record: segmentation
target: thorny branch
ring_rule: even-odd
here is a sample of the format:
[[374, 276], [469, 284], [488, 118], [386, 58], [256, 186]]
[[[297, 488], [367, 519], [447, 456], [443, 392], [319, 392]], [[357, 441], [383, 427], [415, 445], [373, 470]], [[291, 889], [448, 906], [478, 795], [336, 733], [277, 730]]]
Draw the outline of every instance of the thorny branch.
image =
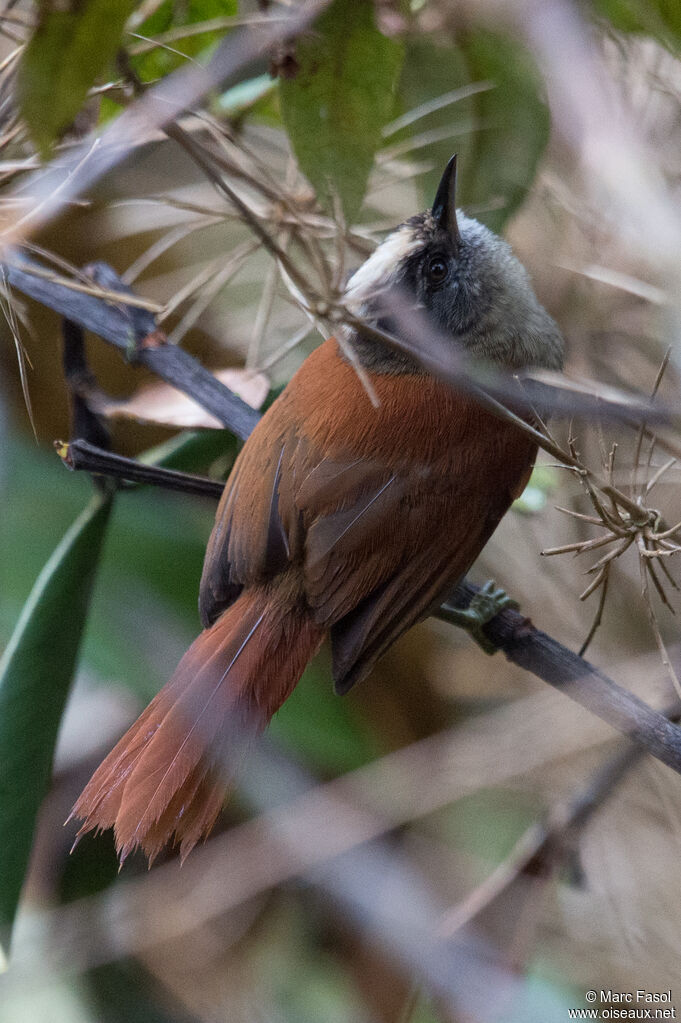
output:
[[[681, 764], [681, 729], [627, 690], [618, 685], [597, 668], [536, 627], [518, 611], [506, 608], [484, 627], [485, 634], [497, 648], [503, 650], [509, 660], [540, 678], [580, 704], [626, 736], [643, 746], [647, 751], [678, 771]], [[478, 589], [466, 580], [458, 586], [454, 594], [437, 613], [437, 617], [448, 620], [448, 608], [466, 608]]]

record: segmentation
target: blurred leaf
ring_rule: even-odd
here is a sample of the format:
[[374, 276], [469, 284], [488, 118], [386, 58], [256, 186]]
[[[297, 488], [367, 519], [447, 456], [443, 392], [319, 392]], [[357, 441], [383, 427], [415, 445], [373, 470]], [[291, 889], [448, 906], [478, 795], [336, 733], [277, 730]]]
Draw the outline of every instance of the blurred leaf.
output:
[[230, 468], [236, 455], [238, 442], [232, 434], [225, 430], [219, 431], [200, 430], [202, 431], [183, 431], [164, 442], [139, 454], [137, 459], [146, 464], [152, 464], [187, 472], [207, 472], [217, 460], [226, 462], [226, 470]]
[[549, 138], [550, 122], [548, 109], [540, 95], [541, 82], [528, 53], [506, 37], [479, 30], [470, 34], [462, 45], [470, 71], [471, 81], [487, 80], [495, 83], [496, 89], [478, 94], [473, 98], [480, 129], [471, 136], [472, 152], [462, 168], [462, 187], [471, 205], [500, 201], [503, 205], [485, 218], [487, 225], [498, 231], [522, 202], [534, 179], [538, 163]]
[[337, 696], [333, 691], [331, 672], [327, 654], [322, 654], [309, 665], [295, 690], [273, 719], [270, 728], [271, 735], [303, 757], [315, 771], [334, 775], [353, 770], [371, 761], [381, 752], [369, 729], [360, 719], [349, 700]]
[[120, 46], [125, 23], [134, 5], [133, 0], [82, 0], [72, 5], [43, 0], [36, 29], [22, 56], [18, 80], [19, 105], [31, 136], [44, 157], [48, 156], [55, 141], [71, 124], [85, 102], [88, 91], [98, 77], [109, 68]]
[[245, 114], [261, 105], [263, 101], [268, 102], [275, 93], [277, 84], [267, 73], [241, 82], [230, 88], [219, 97], [216, 103], [216, 110], [222, 115], [232, 120], [239, 119]]
[[393, 113], [394, 90], [403, 57], [402, 45], [383, 36], [374, 25], [372, 5], [364, 0], [337, 0], [315, 24], [309, 34], [299, 41], [296, 52], [299, 69], [295, 77], [280, 82], [282, 116], [300, 167], [316, 190], [321, 201], [328, 202], [333, 192], [338, 193], [348, 222], [354, 220], [361, 206], [383, 127]]
[[0, 663], [0, 847], [2, 851], [2, 866], [0, 870], [0, 922], [8, 926], [12, 923], [29, 858], [37, 813], [48, 787], [56, 737], [75, 667], [97, 565], [111, 505], [110, 499], [97, 496], [67, 532], [47, 563], [36, 582]]
[[216, 116], [228, 118], [233, 128], [238, 128], [246, 120], [250, 123], [258, 122], [279, 128], [283, 127], [280, 106], [280, 94], [277, 80], [269, 74], [264, 74], [247, 80], [230, 88], [215, 100], [212, 108]]
[[[191, 26], [218, 18], [231, 18], [238, 13], [237, 0], [189, 0], [183, 3], [176, 3], [172, 0], [165, 0], [142, 24], [136, 32], [147, 39], [153, 38], [173, 29]], [[160, 46], [132, 58], [133, 66], [143, 81], [152, 81], [165, 75], [186, 63], [187, 58], [195, 58], [207, 51], [223, 37], [225, 28], [176, 38], [172, 43]]]
[[[0, 649], [8, 641], [34, 582], [55, 547], [55, 538], [67, 530], [92, 495], [92, 485], [86, 475], [66, 474], [54, 452], [48, 453], [27, 440], [20, 441], [11, 433], [3, 436], [3, 454], [7, 460], [6, 480], [3, 484], [0, 529]], [[21, 557], [16, 556], [16, 550], [21, 550]]]
[[152, 488], [139, 488], [120, 495], [110, 529], [106, 552], [83, 653], [89, 668], [100, 678], [124, 685], [147, 702], [167, 680], [187, 647], [200, 629], [197, 597], [203, 557], [215, 510], [214, 501], [158, 492]]
[[157, 988], [148, 973], [133, 959], [103, 965], [90, 971], [87, 976], [93, 1000], [96, 1004], [96, 1018], [99, 1023], [188, 1023], [197, 1019], [175, 1005], [171, 997], [160, 998]]
[[615, 29], [630, 33], [646, 33], [677, 49], [681, 43], [681, 4], [676, 0], [593, 0], [593, 6], [597, 14], [607, 19]]
[[493, 86], [432, 112], [395, 136], [397, 140], [451, 129], [451, 135], [441, 140], [428, 139], [428, 146], [413, 151], [416, 157], [426, 156], [434, 168], [422, 177], [425, 205], [432, 203], [442, 171], [452, 153], [458, 152], [458, 203], [497, 233], [523, 200], [534, 179], [538, 162], [549, 138], [549, 112], [540, 94], [541, 82], [528, 53], [509, 37], [477, 28], [460, 34], [457, 47], [440, 47], [428, 39], [410, 41], [399, 87], [403, 110], [408, 111], [465, 85], [486, 82]]
[[[203, 555], [215, 512], [214, 501], [164, 493], [148, 487], [121, 492], [113, 513], [81, 658], [85, 671], [101, 679], [126, 685], [146, 700], [163, 684], [198, 630], [197, 596]], [[34, 581], [55, 546], [55, 536], [66, 530], [90, 495], [92, 487], [86, 473], [67, 473], [57, 456], [11, 435], [6, 439], [7, 485], [0, 522], [0, 643], [8, 639]], [[175, 469], [200, 472], [215, 468], [215, 478], [226, 475], [238, 446], [227, 431], [206, 431], [179, 435], [142, 456]]]
[[515, 791], [511, 799], [509, 791], [501, 788], [480, 789], [476, 792], [459, 799], [454, 803], [433, 815], [437, 834], [457, 848], [471, 855], [470, 864], [477, 876], [477, 880], [481, 881], [489, 874], [490, 866], [503, 862], [526, 829], [536, 820], [537, 812], [536, 798]]
[[[398, 105], [400, 114], [416, 114], [420, 107], [470, 83], [469, 71], [460, 47], [439, 46], [429, 38], [418, 37], [409, 40], [398, 87]], [[443, 140], [429, 139], [426, 147], [409, 150], [408, 157], [427, 159], [432, 168], [419, 178], [424, 191], [425, 206], [432, 205], [442, 173], [450, 156], [455, 152], [461, 154], [457, 166], [458, 179], [463, 171], [466, 137], [474, 128], [474, 111], [472, 98], [468, 98], [444, 105], [439, 109], [413, 120], [410, 125], [389, 136], [389, 146], [396, 142], [405, 144], [423, 134], [450, 131], [452, 135]], [[457, 200], [461, 204], [463, 200], [459, 179]]]
[[[98, 409], [105, 417], [116, 419], [131, 419], [139, 422], [178, 428], [224, 430], [224, 424], [200, 406], [197, 402], [173, 386], [162, 381], [142, 386], [129, 398], [122, 400], [109, 399], [100, 401]], [[213, 371], [214, 376], [254, 409], [261, 408], [270, 391], [270, 383], [265, 374], [237, 367]]]
[[103, 890], [115, 881], [118, 876], [120, 867], [114, 844], [113, 832], [110, 830], [101, 834], [83, 836], [71, 854], [65, 859], [59, 881], [59, 901], [66, 902], [92, 895]]
[[261, 918], [258, 941], [252, 943], [250, 966], [255, 990], [267, 990], [272, 1008], [267, 1017], [282, 1023], [330, 1023], [364, 1022], [377, 1019], [373, 1013], [368, 1016], [352, 971], [344, 970], [341, 953], [328, 938], [322, 941], [318, 930], [310, 927], [310, 913], [298, 902], [280, 897], [268, 913]]
[[558, 488], [559, 480], [558, 470], [551, 466], [539, 465], [533, 469], [530, 480], [522, 494], [514, 502], [512, 506], [514, 510], [527, 515], [535, 514], [545, 509], [549, 495]]

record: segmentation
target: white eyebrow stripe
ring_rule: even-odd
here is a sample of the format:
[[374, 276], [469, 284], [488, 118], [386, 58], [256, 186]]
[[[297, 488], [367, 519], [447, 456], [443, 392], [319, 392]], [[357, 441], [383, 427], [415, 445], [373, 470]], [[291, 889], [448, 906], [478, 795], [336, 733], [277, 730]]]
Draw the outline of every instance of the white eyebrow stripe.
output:
[[349, 281], [345, 293], [345, 304], [357, 309], [379, 289], [389, 283], [400, 263], [422, 244], [408, 225], [403, 225], [387, 237], [358, 269]]

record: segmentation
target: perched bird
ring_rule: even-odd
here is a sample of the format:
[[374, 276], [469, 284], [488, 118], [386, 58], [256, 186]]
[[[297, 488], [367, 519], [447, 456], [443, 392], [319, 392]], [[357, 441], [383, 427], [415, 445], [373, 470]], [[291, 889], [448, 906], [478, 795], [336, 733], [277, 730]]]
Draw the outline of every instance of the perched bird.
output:
[[[404, 631], [428, 615], [468, 570], [515, 497], [524, 490], [537, 450], [528, 434], [484, 410], [469, 393], [460, 392], [422, 371], [412, 359], [368, 333], [344, 327], [343, 345], [331, 337], [311, 354], [258, 424], [237, 459], [221, 499], [206, 554], [200, 592], [201, 633], [183, 657], [173, 676], [98, 768], [75, 805], [72, 816], [84, 819], [81, 832], [113, 827], [121, 861], [138, 845], [152, 859], [170, 839], [179, 844], [182, 857], [213, 827], [226, 793], [235, 755], [247, 737], [263, 729], [292, 692], [305, 667], [325, 639], [330, 639], [335, 690], [345, 694]], [[516, 370], [525, 367], [561, 368], [563, 344], [558, 327], [536, 299], [526, 272], [503, 240], [455, 209], [455, 157], [445, 171], [432, 209], [408, 220], [392, 232], [348, 281], [345, 306], [369, 322], [382, 320], [376, 300], [398, 287], [417, 304], [438, 330], [471, 356]], [[352, 348], [379, 401], [374, 405], [346, 353]], [[499, 606], [487, 600], [487, 620]]]

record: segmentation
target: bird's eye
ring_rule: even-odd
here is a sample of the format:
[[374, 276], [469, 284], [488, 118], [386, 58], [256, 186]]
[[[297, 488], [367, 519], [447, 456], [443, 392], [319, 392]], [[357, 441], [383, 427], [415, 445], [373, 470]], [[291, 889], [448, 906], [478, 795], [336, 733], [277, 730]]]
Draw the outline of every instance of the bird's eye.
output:
[[427, 265], [427, 274], [430, 282], [434, 284], [440, 284], [445, 280], [448, 274], [448, 265], [442, 256], [434, 256], [429, 261]]

